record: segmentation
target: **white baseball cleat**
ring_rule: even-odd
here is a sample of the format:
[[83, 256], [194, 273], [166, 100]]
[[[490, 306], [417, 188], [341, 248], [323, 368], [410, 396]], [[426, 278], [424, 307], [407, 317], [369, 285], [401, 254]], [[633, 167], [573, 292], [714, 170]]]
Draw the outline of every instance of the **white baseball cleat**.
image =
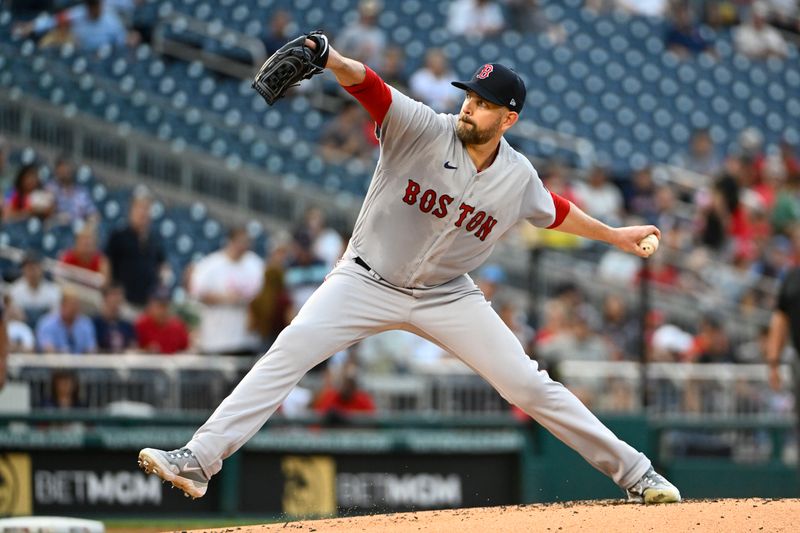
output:
[[170, 482], [172, 486], [183, 491], [185, 496], [195, 499], [202, 497], [207, 492], [208, 478], [203, 471], [197, 459], [188, 448], [166, 451], [150, 448], [140, 450], [138, 457], [138, 465], [147, 474], [155, 474], [165, 481]]
[[626, 490], [628, 501], [648, 504], [655, 503], [675, 503], [681, 501], [681, 497], [677, 488], [658, 473], [651, 467], [634, 485]]

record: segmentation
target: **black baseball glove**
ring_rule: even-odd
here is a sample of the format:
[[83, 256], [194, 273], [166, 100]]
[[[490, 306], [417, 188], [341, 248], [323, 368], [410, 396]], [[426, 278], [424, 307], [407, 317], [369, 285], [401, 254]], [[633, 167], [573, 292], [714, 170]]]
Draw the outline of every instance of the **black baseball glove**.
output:
[[[303, 79], [308, 79], [322, 72], [327, 62], [329, 51], [328, 37], [318, 30], [294, 39], [283, 46], [267, 59], [255, 77], [252, 86], [266, 101], [269, 105], [273, 105], [275, 101], [284, 96], [288, 88], [298, 84]], [[317, 47], [313, 50], [305, 45], [306, 38], [312, 40]]]

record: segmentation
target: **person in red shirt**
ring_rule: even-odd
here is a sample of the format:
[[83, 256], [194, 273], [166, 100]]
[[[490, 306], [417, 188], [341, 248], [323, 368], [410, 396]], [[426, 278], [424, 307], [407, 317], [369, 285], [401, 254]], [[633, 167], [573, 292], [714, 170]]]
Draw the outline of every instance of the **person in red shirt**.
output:
[[65, 264], [85, 269], [102, 275], [102, 285], [104, 286], [109, 279], [110, 271], [110, 265], [106, 256], [98, 249], [97, 244], [96, 230], [94, 225], [87, 224], [76, 234], [74, 246], [64, 251], [60, 257], [60, 261]]
[[139, 346], [144, 352], [162, 354], [173, 354], [187, 349], [189, 345], [188, 329], [181, 319], [170, 312], [170, 296], [168, 290], [161, 288], [151, 296], [143, 314], [136, 321], [135, 328]]
[[343, 415], [355, 413], [375, 413], [375, 407], [373, 399], [366, 391], [359, 389], [356, 377], [351, 373], [346, 373], [339, 388], [329, 387], [321, 392], [315, 404], [315, 410], [319, 413], [329, 415]]

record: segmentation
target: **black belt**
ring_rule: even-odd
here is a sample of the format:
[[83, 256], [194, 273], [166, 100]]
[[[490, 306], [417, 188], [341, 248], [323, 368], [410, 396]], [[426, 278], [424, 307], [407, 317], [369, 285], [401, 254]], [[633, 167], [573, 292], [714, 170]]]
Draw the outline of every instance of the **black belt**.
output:
[[368, 271], [372, 271], [372, 268], [361, 258], [356, 256], [355, 261], [356, 263]]
[[355, 263], [367, 270], [371, 277], [377, 280], [382, 280], [383, 278], [368, 265], [364, 260], [359, 257], [355, 257]]

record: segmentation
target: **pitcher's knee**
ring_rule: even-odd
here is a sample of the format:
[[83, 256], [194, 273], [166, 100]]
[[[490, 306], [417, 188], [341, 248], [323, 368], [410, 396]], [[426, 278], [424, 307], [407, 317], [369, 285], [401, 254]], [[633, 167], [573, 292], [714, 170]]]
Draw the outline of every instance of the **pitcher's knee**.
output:
[[514, 390], [512, 394], [512, 403], [527, 411], [546, 406], [556, 397], [555, 389], [563, 386], [551, 380], [547, 374], [540, 371], [536, 370], [531, 372], [525, 372], [518, 375], [513, 384]]
[[320, 332], [315, 328], [302, 324], [292, 324], [283, 330], [269, 349], [265, 357], [259, 362], [269, 359], [272, 364], [279, 363], [295, 370], [307, 371], [330, 355], [326, 352], [322, 342], [316, 341], [319, 337]]

